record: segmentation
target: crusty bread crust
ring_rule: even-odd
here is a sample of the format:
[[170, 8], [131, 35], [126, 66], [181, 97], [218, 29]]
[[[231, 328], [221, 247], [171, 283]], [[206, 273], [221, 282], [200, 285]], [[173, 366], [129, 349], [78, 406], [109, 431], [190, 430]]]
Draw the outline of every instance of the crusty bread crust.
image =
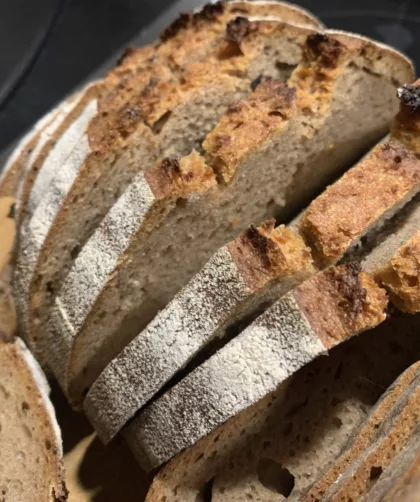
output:
[[356, 166], [311, 203], [302, 218], [301, 230], [307, 241], [316, 251], [316, 258], [319, 264], [323, 266], [336, 262], [361, 236], [367, 233], [372, 225], [389, 211], [393, 212], [395, 207], [411, 199], [420, 188], [420, 162], [414, 153], [398, 142], [392, 140], [378, 146]]
[[[142, 466], [147, 469], [156, 467], [212, 431], [236, 414], [250, 406], [270, 392], [299, 368], [340, 342], [384, 321], [387, 302], [386, 293], [367, 274], [355, 272], [354, 265], [349, 264], [328, 270], [306, 281], [279, 300], [239, 335], [142, 412], [126, 427], [124, 434]], [[328, 317], [317, 307], [328, 305]], [[338, 329], [339, 338], [330, 336], [332, 329]], [[195, 410], [191, 414], [185, 410]]]

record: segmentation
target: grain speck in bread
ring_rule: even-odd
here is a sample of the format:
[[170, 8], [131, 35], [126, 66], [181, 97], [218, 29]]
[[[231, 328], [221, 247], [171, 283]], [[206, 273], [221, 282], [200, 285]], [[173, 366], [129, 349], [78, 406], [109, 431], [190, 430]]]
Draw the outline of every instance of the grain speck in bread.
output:
[[142, 466], [148, 469], [156, 467], [214, 430], [236, 414], [252, 405], [274, 390], [301, 367], [338, 344], [362, 331], [373, 327], [384, 320], [387, 303], [386, 293], [367, 275], [359, 272], [358, 264], [348, 264], [338, 267], [333, 267], [309, 279], [275, 303], [240, 334], [162, 396], [147, 407], [124, 429], [124, 434], [131, 448]]
[[[217, 187], [205, 193], [171, 191], [183, 176], [176, 169], [164, 177], [165, 165], [147, 172], [145, 178], [157, 200], [144, 219], [137, 222], [138, 228], [127, 249], [118, 257], [116, 252], [114, 271], [103, 277], [96, 275], [98, 286], [92, 287], [90, 270], [101, 268], [93, 258], [96, 253], [96, 239], [106, 235], [109, 251], [125, 240], [120, 231], [111, 235], [106, 220], [133, 212], [120, 199], [81, 252], [58, 297], [50, 319], [51, 336], [49, 345], [62, 387], [77, 400], [98, 375], [108, 361], [146, 325], [159, 308], [163, 307], [204, 263], [215, 249], [234, 237], [251, 222], [259, 222], [269, 217], [282, 215], [286, 202], [297, 203], [291, 190], [295, 179], [307, 171], [312, 173], [311, 182], [306, 181], [306, 186], [315, 190], [322, 181], [345, 166], [385, 131], [386, 125], [398, 107], [394, 86], [396, 55], [355, 36], [340, 34], [313, 35], [308, 39], [302, 64], [294, 72], [289, 83], [296, 91], [274, 80], [263, 81], [251, 96], [232, 107], [204, 142], [205, 156], [202, 161], [217, 174]], [[360, 110], [368, 106], [373, 109], [374, 123], [366, 121]], [[90, 284], [84, 300], [80, 302], [80, 284]], [[186, 241], [190, 242], [189, 259], [185, 260], [183, 250]], [[161, 205], [168, 214], [163, 219]], [[266, 119], [261, 123], [261, 113], [266, 114]], [[400, 75], [402, 66], [398, 65], [396, 72]], [[67, 352], [67, 363], [62, 359]], [[60, 342], [64, 348], [55, 348]], [[255, 165], [265, 168], [256, 170]]]
[[67, 498], [62, 461], [62, 450], [61, 435], [49, 397], [49, 387], [44, 375], [32, 355], [19, 338], [13, 342], [5, 343], [0, 340], [0, 458], [0, 493], [3, 500], [14, 502], [30, 501], [37, 502], [65, 502]]

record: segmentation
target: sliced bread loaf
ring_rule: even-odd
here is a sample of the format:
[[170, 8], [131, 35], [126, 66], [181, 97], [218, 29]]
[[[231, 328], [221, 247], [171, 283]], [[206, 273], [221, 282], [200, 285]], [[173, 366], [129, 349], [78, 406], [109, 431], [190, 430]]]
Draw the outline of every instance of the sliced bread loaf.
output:
[[[388, 318], [384, 323], [360, 337], [356, 337], [332, 349], [327, 358], [322, 357], [305, 366], [276, 390], [252, 407], [243, 412], [175, 458], [158, 473], [148, 495], [147, 502], [162, 502], [166, 499], [172, 502], [195, 502], [199, 501], [240, 502], [248, 499], [269, 502], [280, 500], [297, 501], [338, 457], [362, 424], [384, 390], [411, 364], [418, 360], [420, 341], [417, 334], [419, 320], [415, 315]], [[374, 415], [380, 421], [393, 403], [389, 399], [387, 406], [378, 406]], [[395, 399], [412, 379], [407, 378], [391, 391]]]
[[149, 469], [156, 467], [214, 430], [230, 418], [256, 402], [275, 389], [290, 376], [310, 361], [348, 338], [376, 325], [384, 320], [387, 300], [385, 291], [376, 285], [371, 277], [359, 271], [357, 264], [350, 264], [328, 269], [306, 281], [292, 292], [285, 295], [241, 333], [137, 416], [124, 430], [125, 437], [142, 466]]
[[[308, 240], [312, 248], [307, 246], [300, 235], [282, 226], [274, 230], [274, 222], [267, 222], [259, 228], [252, 227], [230, 243], [219, 250], [196, 276], [108, 366], [94, 383], [85, 400], [85, 411], [104, 442], [109, 441], [134, 414], [201, 350], [208, 344], [229, 334], [237, 323], [256, 316], [262, 305], [266, 306], [326, 265], [323, 259], [312, 260], [312, 250], [316, 253], [318, 247], [337, 246], [337, 225], [341, 225], [342, 235], [351, 236], [329, 260], [335, 263], [368, 236], [370, 240], [379, 226], [420, 190], [420, 162], [408, 148], [396, 140], [390, 140], [377, 146], [360, 162], [310, 205], [301, 218], [301, 224], [294, 224], [296, 232], [308, 226], [306, 221], [311, 221], [316, 229]], [[401, 242], [407, 234], [417, 228], [418, 216], [411, 208], [418, 205], [415, 200], [404, 208], [405, 220], [402, 226], [400, 213], [397, 222], [392, 221], [392, 235], [388, 237], [386, 248], [391, 249], [390, 240]], [[401, 287], [405, 287], [409, 279], [412, 283], [410, 299], [419, 291], [414, 282], [417, 276], [416, 253], [404, 254], [411, 265], [412, 273]], [[378, 257], [385, 244], [373, 251], [368, 259], [373, 265], [365, 268], [380, 280], [380, 263]], [[407, 127], [403, 121], [398, 127]], [[394, 232], [398, 222], [400, 230]]]
[[62, 462], [62, 448], [61, 435], [49, 397], [49, 388], [46, 379], [34, 358], [19, 338], [12, 342], [6, 343], [0, 340], [0, 494], [1, 500], [13, 502], [31, 501], [38, 502], [65, 502], [67, 498]]
[[[60, 282], [67, 272], [82, 246], [101, 218], [135, 174], [152, 166], [156, 160], [170, 154], [188, 154], [194, 146], [199, 146], [203, 137], [213, 127], [230, 103], [251, 92], [251, 83], [262, 71], [286, 81], [292, 69], [299, 61], [306, 36], [312, 32], [308, 29], [277, 22], [250, 21], [241, 18], [247, 29], [234, 41], [220, 42], [220, 49], [208, 56], [205, 61], [192, 65], [183, 74], [181, 84], [176, 77], [169, 80], [153, 80], [139, 96], [135, 92], [123, 107], [97, 116], [90, 123], [88, 133], [79, 144], [82, 150], [75, 149], [66, 164], [53, 180], [47, 193], [28, 224], [26, 244], [22, 249], [22, 264], [18, 266], [19, 295], [29, 300], [29, 340], [37, 339], [39, 327], [46, 318], [50, 304], [60, 286]], [[239, 46], [241, 51], [226, 55], [226, 47]], [[234, 26], [229, 23], [228, 32]]]
[[[214, 250], [236, 235], [250, 223], [274, 216], [281, 216], [286, 207], [299, 203], [291, 189], [296, 177], [313, 172], [305, 185], [315, 190], [328, 178], [342, 169], [381, 135], [397, 106], [393, 87], [397, 73], [401, 75], [400, 59], [394, 53], [354, 36], [331, 33], [308, 37], [303, 61], [292, 75], [289, 88], [272, 79], [261, 83], [249, 98], [233, 106], [204, 142], [205, 158], [195, 153], [180, 160], [169, 159], [138, 177], [108, 214], [79, 255], [56, 301], [49, 323], [49, 352], [56, 374], [69, 397], [77, 401], [103, 368], [173, 296], [205, 262]], [[359, 112], [367, 106], [375, 110], [368, 122]], [[184, 259], [186, 247], [189, 253], [188, 259]], [[393, 72], [398, 60], [398, 70]]]

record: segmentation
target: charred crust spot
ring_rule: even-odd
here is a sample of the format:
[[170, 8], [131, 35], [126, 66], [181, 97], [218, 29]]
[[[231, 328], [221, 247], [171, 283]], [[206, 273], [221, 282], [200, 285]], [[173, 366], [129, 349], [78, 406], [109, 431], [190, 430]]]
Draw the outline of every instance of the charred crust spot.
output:
[[188, 13], [182, 13], [161, 33], [160, 38], [162, 42], [164, 42], [176, 36], [179, 32], [188, 27], [191, 21], [191, 15]]
[[252, 91], [256, 91], [255, 90], [261, 83], [263, 79], [263, 75], [261, 74], [251, 82], [250, 86]]
[[338, 291], [350, 308], [346, 310], [353, 315], [356, 315], [363, 312], [364, 304], [366, 299], [367, 293], [360, 280], [361, 264], [357, 262], [351, 262], [341, 267], [333, 268], [327, 271], [327, 275], [336, 285]]
[[162, 162], [161, 166], [164, 172], [166, 172], [171, 178], [175, 175], [179, 175], [181, 172], [180, 164], [179, 162], [179, 158], [175, 157], [166, 157]]
[[314, 33], [316, 34], [309, 35], [306, 41], [306, 48], [305, 55], [310, 60], [319, 60], [319, 63], [327, 68], [331, 68], [335, 66], [342, 52], [343, 47], [341, 43], [337, 40], [328, 36], [328, 35], [320, 33]]
[[226, 32], [226, 40], [236, 44], [240, 44], [246, 35], [250, 32], [250, 28], [251, 24], [249, 20], [244, 17], [239, 16], [227, 23]]
[[130, 57], [137, 52], [137, 49], [136, 48], [132, 46], [129, 46], [124, 48], [121, 54], [118, 58], [116, 64], [116, 66], [121, 66], [126, 60], [126, 59]]
[[263, 265], [265, 268], [269, 269], [271, 264], [269, 256], [269, 251], [274, 247], [274, 243], [267, 237], [263, 235], [255, 225], [251, 224], [248, 229], [245, 233], [245, 238], [251, 245], [260, 257]]
[[405, 86], [400, 87], [397, 91], [397, 96], [403, 105], [410, 109], [414, 114], [420, 107], [420, 88], [414, 85], [408, 84], [403, 85]]
[[203, 8], [198, 12], [194, 13], [193, 18], [194, 21], [216, 21], [219, 16], [223, 14], [225, 6], [225, 2], [219, 1], [215, 3], [209, 3], [203, 6]]

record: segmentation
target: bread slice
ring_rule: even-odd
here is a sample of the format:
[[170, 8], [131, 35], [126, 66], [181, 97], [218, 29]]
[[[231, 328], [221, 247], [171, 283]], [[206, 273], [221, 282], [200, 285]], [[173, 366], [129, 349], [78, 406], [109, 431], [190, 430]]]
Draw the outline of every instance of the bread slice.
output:
[[285, 295], [235, 338], [138, 415], [124, 430], [125, 436], [142, 466], [147, 469], [156, 467], [214, 430], [234, 415], [261, 399], [308, 362], [350, 337], [384, 321], [387, 302], [385, 291], [376, 285], [370, 276], [359, 272], [358, 264], [349, 264], [327, 270], [306, 281], [292, 292]]
[[381, 435], [380, 425], [389, 421], [389, 417], [393, 415], [395, 408], [398, 408], [400, 401], [406, 399], [407, 393], [411, 393], [414, 387], [418, 386], [420, 379], [420, 363], [416, 363], [408, 368], [383, 395], [377, 404], [372, 410], [360, 430], [354, 433], [343, 452], [338, 457], [331, 466], [313, 485], [301, 499], [310, 502], [319, 502], [331, 488], [355, 462], [357, 462], [361, 455], [373, 446]]
[[374, 439], [368, 447], [360, 452], [354, 460], [341, 474], [333, 484], [329, 485], [328, 489], [323, 493], [321, 498], [315, 499], [328, 501], [341, 500], [349, 502], [353, 500], [371, 500], [369, 493], [375, 483], [380, 482], [380, 478], [383, 472], [386, 471], [394, 457], [401, 453], [410, 441], [419, 442], [419, 424], [420, 418], [419, 414], [420, 398], [420, 375], [417, 369], [417, 376], [408, 388], [399, 396], [392, 408], [377, 428]]
[[[380, 225], [419, 191], [420, 162], [414, 153], [392, 136], [388, 141], [377, 146], [368, 155], [314, 201], [289, 230], [283, 226], [274, 229], [274, 221], [267, 222], [258, 228], [251, 227], [236, 239], [220, 249], [191, 281], [107, 367], [91, 387], [84, 404], [87, 415], [103, 440], [108, 442], [140, 408], [172, 378], [190, 362], [208, 344], [229, 335], [235, 325], [255, 316], [259, 311], [325, 266], [325, 259], [317, 255], [317, 249], [335, 248], [335, 253], [330, 255], [330, 263], [336, 263], [354, 248], [359, 249], [359, 243], [368, 236], [372, 240]], [[390, 241], [403, 242], [413, 229], [417, 229], [418, 215], [411, 207], [419, 205], [416, 199], [404, 208], [405, 219], [403, 225], [401, 212], [398, 213], [399, 230], [395, 233], [396, 221], [384, 226], [392, 233], [384, 244], [373, 250], [368, 260], [373, 264], [365, 269], [381, 281], [381, 269], [387, 262], [378, 258], [383, 247], [391, 249]], [[415, 252], [404, 255], [412, 266], [411, 297], [419, 294], [416, 282]], [[401, 129], [406, 128], [406, 122], [395, 119]], [[305, 245], [300, 230], [312, 247]]]
[[[166, 499], [172, 502], [193, 502], [207, 500], [222, 502], [240, 502], [247, 500], [271, 501], [284, 498], [292, 502], [301, 499], [307, 491], [337, 459], [363, 423], [383, 392], [409, 366], [417, 361], [420, 345], [418, 334], [418, 316], [389, 317], [384, 323], [360, 337], [356, 337], [332, 349], [327, 357], [319, 358], [305, 366], [276, 390], [255, 405], [236, 416], [221, 427], [172, 460], [156, 476], [147, 498], [147, 502], [161, 502]], [[388, 413], [391, 404], [377, 408], [376, 416], [379, 420]], [[409, 379], [391, 391], [396, 398], [409, 383]]]
[[0, 490], [1, 498], [10, 502], [33, 501], [63, 502], [67, 500], [67, 492], [64, 482], [62, 460], [62, 448], [61, 435], [49, 397], [49, 388], [46, 379], [34, 358], [20, 339], [10, 343], [0, 342], [0, 449], [1, 453], [0, 468]]
[[[300, 202], [290, 190], [296, 176], [317, 173], [307, 185], [314, 190], [327, 178], [341, 169], [383, 133], [391, 112], [396, 112], [393, 87], [395, 75], [391, 76], [395, 54], [354, 36], [334, 33], [327, 35], [316, 35], [308, 39], [303, 62], [290, 79], [297, 91], [274, 80], [262, 82], [250, 97], [233, 107], [204, 142], [205, 158], [195, 152], [182, 160], [170, 159], [138, 177], [108, 214], [78, 257], [57, 299], [50, 319], [48, 348], [56, 375], [71, 400], [77, 401], [103, 368], [173, 296], [205, 262], [214, 250], [236, 235], [250, 223], [281, 214], [286, 207]], [[368, 104], [383, 114], [375, 113], [375, 123], [360, 121], [360, 109]], [[185, 242], [189, 253], [188, 261], [184, 259]], [[281, 150], [281, 165], [277, 161]], [[256, 164], [265, 167], [256, 170]]]
[[[194, 146], [199, 146], [203, 137], [212, 128], [231, 102], [251, 92], [251, 82], [263, 71], [285, 80], [299, 60], [306, 37], [312, 30], [276, 22], [250, 22], [241, 17], [241, 24], [245, 23], [246, 30], [236, 37], [234, 42], [220, 42], [220, 49], [201, 63], [196, 63], [183, 73], [181, 85], [178, 78], [153, 80], [138, 97], [137, 93], [121, 108], [102, 116], [98, 115], [89, 125], [89, 130], [72, 154], [65, 166], [57, 175], [28, 225], [28, 234], [17, 274], [20, 297], [30, 299], [29, 339], [37, 338], [40, 325], [44, 322], [51, 302], [69, 268], [82, 246], [106, 211], [137, 172], [144, 170], [166, 154], [188, 154]], [[239, 44], [241, 52], [226, 53], [226, 49]], [[235, 25], [229, 24], [228, 31], [236, 30]]]

